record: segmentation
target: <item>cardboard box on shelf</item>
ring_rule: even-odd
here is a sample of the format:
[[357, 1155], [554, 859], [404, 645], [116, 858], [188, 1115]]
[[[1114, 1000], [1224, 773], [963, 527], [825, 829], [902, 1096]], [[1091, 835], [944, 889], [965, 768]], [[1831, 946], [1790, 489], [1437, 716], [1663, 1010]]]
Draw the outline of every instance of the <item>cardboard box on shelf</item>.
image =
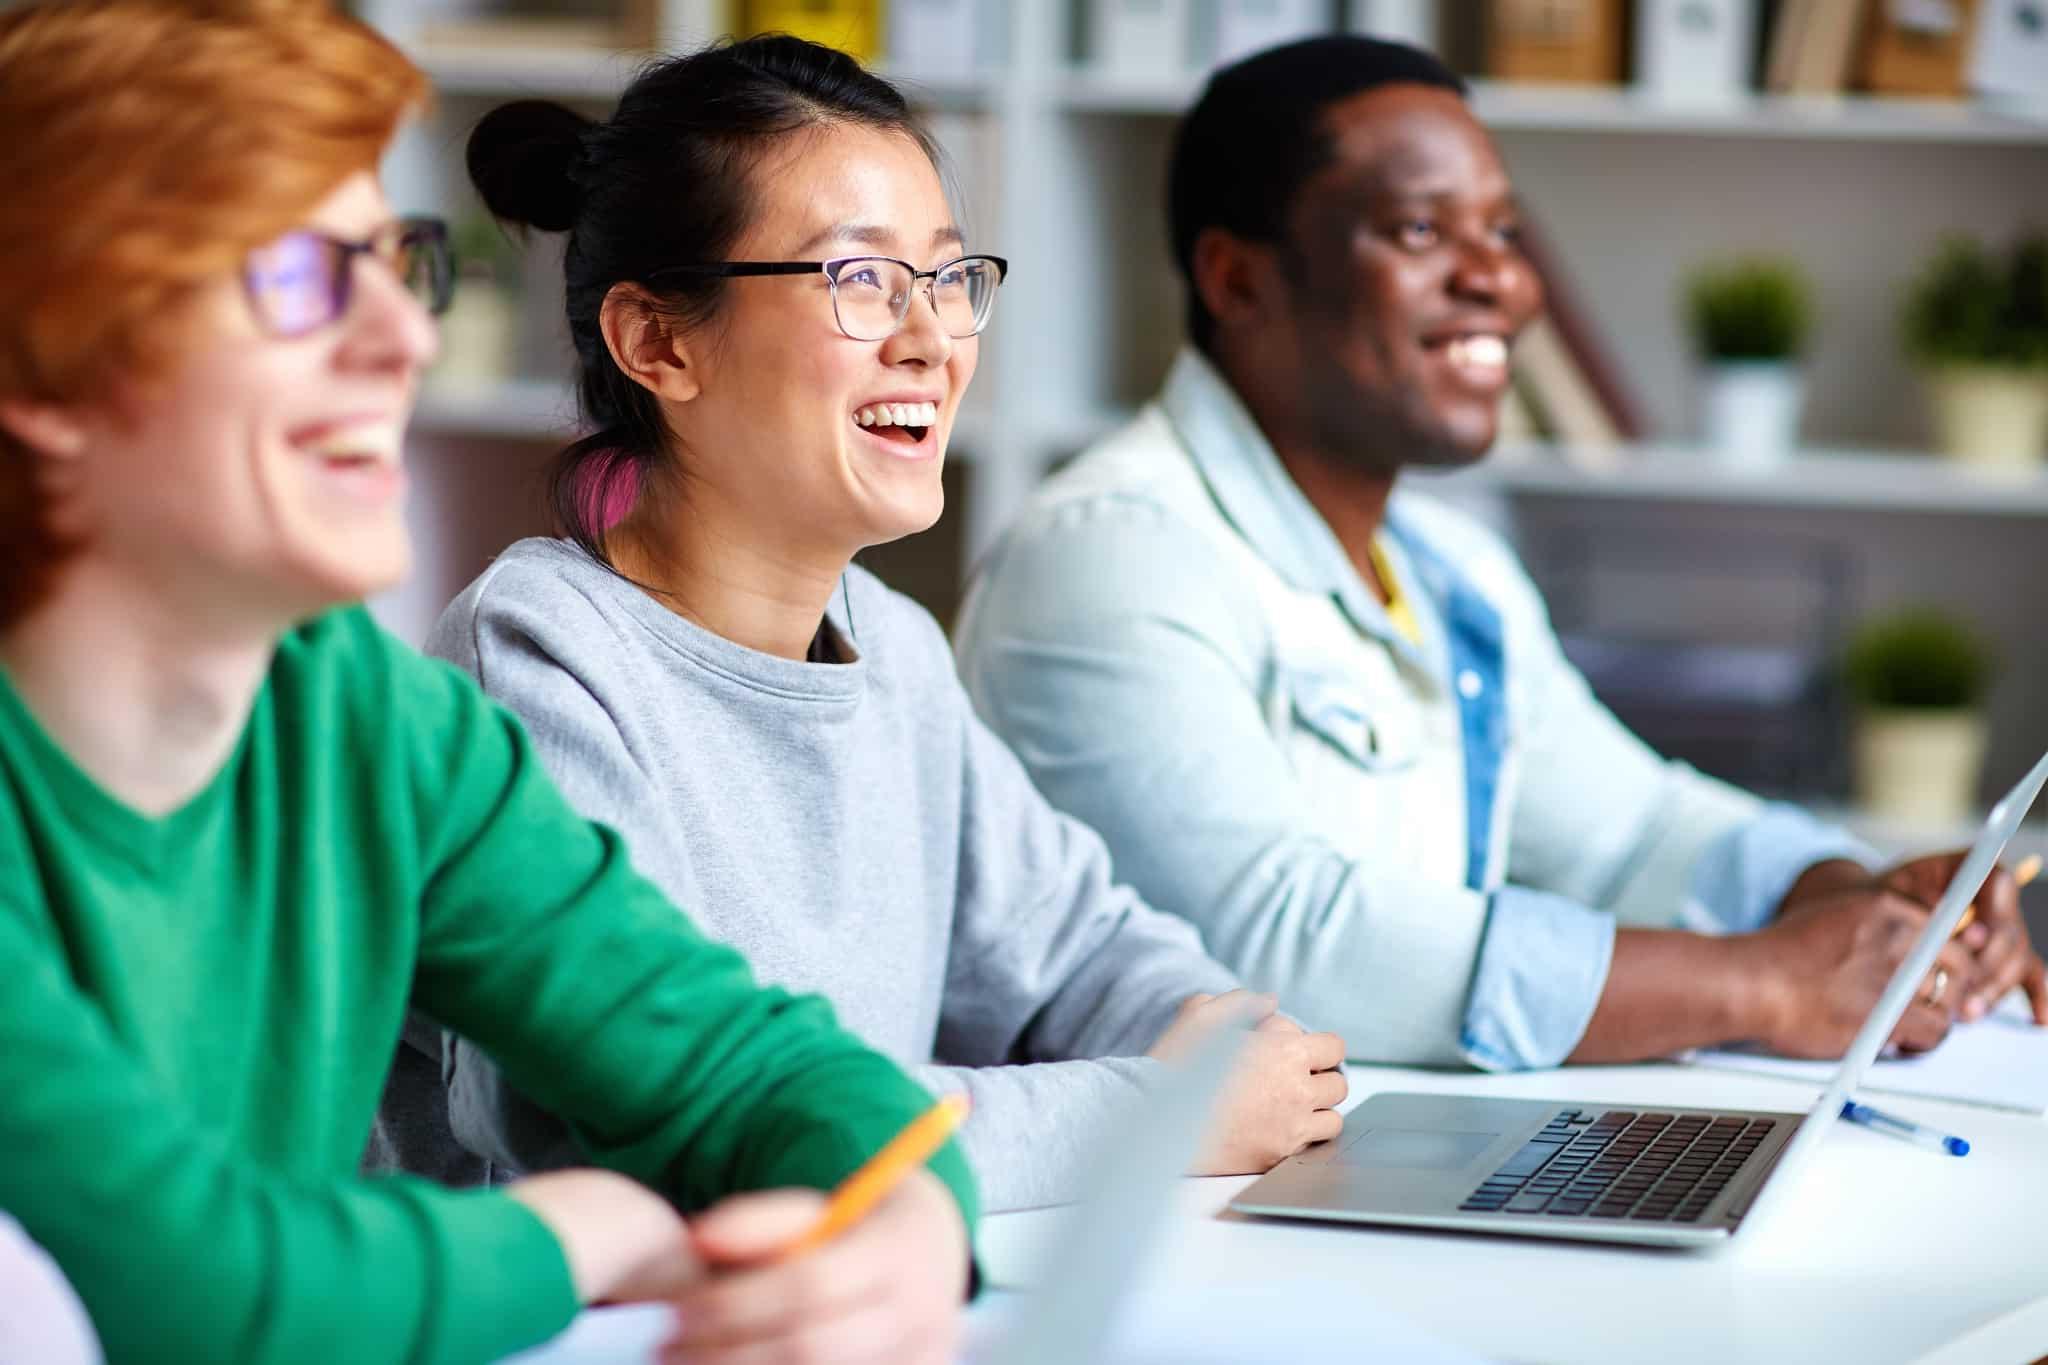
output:
[[1960, 97], [1964, 92], [1964, 73], [1977, 5], [1974, 0], [1880, 0], [1867, 32], [1858, 69], [1858, 85], [1871, 93], [1915, 97]]
[[1487, 75], [1499, 80], [1598, 84], [1619, 82], [1623, 76], [1625, 14], [1621, 0], [1492, 0], [1488, 10]]

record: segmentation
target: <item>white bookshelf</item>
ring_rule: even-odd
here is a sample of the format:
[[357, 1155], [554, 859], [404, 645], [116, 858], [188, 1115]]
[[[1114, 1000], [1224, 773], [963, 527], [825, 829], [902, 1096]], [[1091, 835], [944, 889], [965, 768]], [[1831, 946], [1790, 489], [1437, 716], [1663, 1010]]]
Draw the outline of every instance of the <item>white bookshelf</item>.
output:
[[[1546, 86], [1480, 80], [1472, 83], [1473, 104], [1480, 117], [1494, 130], [1629, 135], [1683, 134], [1737, 138], [1839, 139], [1884, 142], [1982, 143], [2048, 146], [2048, 103], [2037, 104], [1850, 96], [1791, 96], [1748, 93], [1716, 101], [1672, 101], [1635, 87]], [[511, 98], [521, 95], [575, 101], [615, 99], [646, 59], [644, 52], [611, 52], [576, 46], [540, 47], [436, 41], [414, 43], [409, 49], [443, 95]], [[1129, 76], [1070, 62], [1054, 63], [1035, 103], [1051, 111], [1173, 116], [1190, 106], [1206, 73]], [[878, 68], [923, 108], [980, 111], [997, 105], [1014, 73], [1008, 68], [952, 73], [905, 71], [884, 64]]]
[[1538, 444], [1502, 449], [1461, 479], [1505, 492], [1560, 496], [1612, 502], [1655, 501], [1861, 511], [1946, 513], [1999, 518], [2048, 518], [2048, 470], [1997, 471], [1918, 453], [1807, 450], [1766, 471], [1739, 471], [1721, 466], [1712, 451], [1685, 445], [1639, 445], [1572, 456], [1552, 445]]
[[[617, 99], [650, 55], [638, 52], [611, 52], [576, 46], [549, 48], [439, 41], [417, 44], [410, 53], [444, 96], [491, 98], [535, 97], [571, 102], [605, 102]], [[987, 108], [1003, 79], [998, 72], [947, 74], [895, 71], [885, 66], [879, 69], [923, 109], [972, 111]]]
[[[1909, 857], [1932, 852], [1970, 847], [1982, 828], [1976, 819], [1948, 825], [1924, 825], [1877, 817], [1852, 807], [1817, 807], [1813, 813], [1855, 835], [1888, 856]], [[2048, 821], [2037, 818], [2024, 822], [2011, 841], [2003, 861], [2009, 867], [2031, 855], [2048, 856]]]
[[[1573, 87], [1481, 81], [1471, 83], [1472, 106], [1487, 125], [1498, 131], [1635, 134], [1686, 134], [1739, 138], [1849, 139], [1884, 142], [2005, 143], [2048, 146], [2048, 105], [1989, 105], [1975, 101], [1827, 96], [1787, 96], [1750, 93], [1714, 101], [1672, 101], [1630, 86]], [[1190, 105], [1202, 86], [1201, 74], [1132, 77], [1073, 66], [1055, 84], [1055, 99], [1067, 110], [1171, 117]]]
[[644, 53], [610, 52], [574, 45], [551, 47], [441, 41], [412, 44], [408, 50], [442, 96], [469, 96], [493, 99], [528, 97], [570, 101], [614, 101], [647, 58]]
[[568, 382], [532, 379], [480, 385], [445, 386], [429, 379], [422, 391], [413, 419], [414, 430], [426, 434], [492, 437], [524, 441], [566, 441], [577, 433], [576, 404], [572, 386]]
[[[1997, 108], [1965, 102], [1751, 96], [1711, 105], [1661, 103], [1632, 88], [1562, 89], [1480, 82], [1473, 98], [1594, 317], [1670, 442], [1628, 450], [1613, 471], [1584, 470], [1549, 451], [1502, 452], [1464, 479], [1518, 507], [1568, 505], [1596, 525], [1678, 513], [1719, 522], [1827, 514], [1828, 534], [1871, 535], [1905, 511], [1951, 514], [1914, 519], [1912, 568], [1873, 580], [1871, 606], [1907, 591], [2017, 611], [2005, 563], [2048, 509], [2044, 478], [1992, 482], [1931, 458], [1876, 453], [1927, 444], [1910, 383], [1891, 341], [1898, 286], [1948, 227], [1999, 232], [2042, 213], [2048, 174], [2048, 108]], [[882, 67], [930, 117], [962, 183], [972, 244], [1010, 257], [1014, 268], [951, 452], [971, 470], [956, 516], [969, 562], [995, 541], [1049, 464], [1118, 425], [1155, 386], [1178, 337], [1182, 299], [1164, 250], [1160, 186], [1174, 119], [1199, 92], [1202, 72], [1132, 80], [1078, 64], [1068, 0], [982, 0], [1002, 16], [1001, 65], [937, 77]], [[1809, 411], [1816, 437], [1847, 449], [1808, 452], [1764, 478], [1734, 478], [1685, 443], [1689, 362], [1675, 320], [1673, 281], [1704, 251], [1779, 250], [1806, 263], [1820, 287], [1824, 326]], [[369, 14], [419, 58], [443, 95], [439, 120], [405, 142], [386, 171], [394, 201], [408, 208], [462, 209], [461, 136], [488, 100], [531, 96], [602, 105], [624, 88], [646, 55], [420, 42], [411, 0], [374, 0]], [[560, 375], [483, 392], [427, 391], [418, 419], [423, 477], [439, 444], [505, 443], [507, 468], [574, 434], [574, 404]], [[2044, 731], [2024, 697], [2048, 687], [2048, 651], [1996, 616], [1988, 619], [2014, 641], [1997, 733], [2027, 743]], [[725, 31], [728, 9], [717, 0], [666, 0], [662, 32], [669, 50], [691, 47]], [[537, 263], [528, 326], [559, 329], [559, 284]], [[466, 546], [420, 600], [453, 591], [478, 570]], [[459, 510], [461, 496], [449, 491], [435, 505]]]
[[1473, 86], [1474, 109], [1489, 126], [1508, 131], [1636, 135], [1679, 134], [1756, 139], [1838, 139], [1883, 142], [1982, 143], [2048, 147], [2048, 105], [1994, 106], [1974, 101], [1748, 94], [1717, 103], [1672, 102], [1631, 87], [1574, 89], [1480, 81]]

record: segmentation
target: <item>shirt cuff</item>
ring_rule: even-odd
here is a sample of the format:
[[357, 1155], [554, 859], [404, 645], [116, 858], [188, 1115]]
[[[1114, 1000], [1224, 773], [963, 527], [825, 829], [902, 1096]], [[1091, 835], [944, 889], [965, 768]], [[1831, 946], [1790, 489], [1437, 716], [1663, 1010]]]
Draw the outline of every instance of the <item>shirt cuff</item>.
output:
[[1582, 1037], [1600, 997], [1611, 962], [1616, 925], [1613, 917], [1558, 895], [1508, 885], [1494, 892], [1463, 1024], [1460, 1047], [1469, 1062], [1484, 1069], [1499, 1071], [1551, 1067], [1562, 1063]]
[[1704, 934], [1750, 933], [1770, 922], [1797, 879], [1819, 862], [1843, 858], [1873, 869], [1882, 861], [1875, 850], [1846, 832], [1818, 820], [1798, 807], [1780, 803], [1769, 805], [1757, 817], [1733, 829], [1712, 844], [1696, 859], [1687, 897], [1679, 915], [1679, 927]]

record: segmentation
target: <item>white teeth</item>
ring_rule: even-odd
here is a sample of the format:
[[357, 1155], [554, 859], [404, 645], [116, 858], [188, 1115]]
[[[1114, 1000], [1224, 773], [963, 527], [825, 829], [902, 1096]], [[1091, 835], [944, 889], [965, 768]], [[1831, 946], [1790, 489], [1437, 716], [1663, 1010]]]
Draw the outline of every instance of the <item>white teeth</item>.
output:
[[1509, 352], [1503, 338], [1491, 335], [1474, 335], [1455, 339], [1446, 348], [1448, 357], [1455, 365], [1491, 368], [1505, 368]]
[[300, 449], [318, 457], [329, 459], [367, 459], [396, 465], [402, 442], [402, 429], [394, 423], [376, 423], [372, 424], [354, 424], [319, 435], [298, 443]]
[[937, 405], [930, 402], [915, 403], [886, 403], [866, 405], [854, 413], [854, 420], [863, 427], [886, 426], [935, 426], [937, 415]]

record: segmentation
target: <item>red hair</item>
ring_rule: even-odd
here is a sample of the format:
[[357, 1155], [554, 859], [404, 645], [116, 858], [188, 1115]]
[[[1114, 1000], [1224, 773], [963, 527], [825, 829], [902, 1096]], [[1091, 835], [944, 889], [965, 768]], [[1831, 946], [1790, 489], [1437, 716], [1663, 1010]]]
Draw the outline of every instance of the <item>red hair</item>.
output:
[[[291, 229], [350, 174], [373, 169], [403, 119], [427, 98], [425, 76], [388, 41], [320, 0], [50, 0], [0, 17], [0, 198], [0, 399], [58, 403], [81, 401], [115, 374], [150, 376], [163, 370], [176, 339], [169, 321], [191, 289], [237, 268], [248, 252]], [[69, 545], [55, 532], [31, 451], [0, 431], [0, 629], [13, 623], [42, 600]]]

